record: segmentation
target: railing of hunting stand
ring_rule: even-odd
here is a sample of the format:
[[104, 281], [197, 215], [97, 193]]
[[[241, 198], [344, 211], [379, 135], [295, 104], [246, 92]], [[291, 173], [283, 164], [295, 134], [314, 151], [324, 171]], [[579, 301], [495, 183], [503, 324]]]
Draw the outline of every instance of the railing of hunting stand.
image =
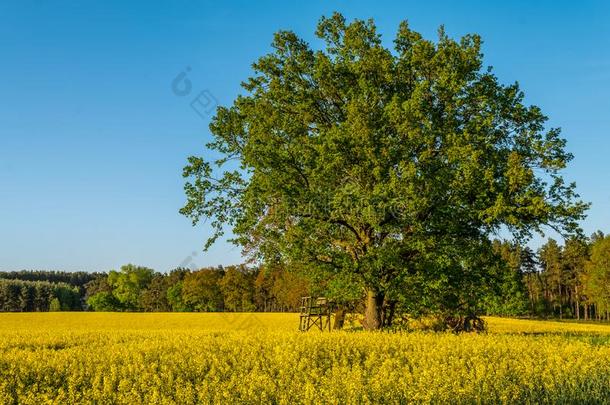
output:
[[332, 307], [331, 302], [324, 297], [312, 298], [314, 297], [302, 297], [300, 312], [300, 323], [299, 330], [304, 332], [309, 330], [313, 327], [317, 327], [320, 331], [331, 330], [331, 319]]

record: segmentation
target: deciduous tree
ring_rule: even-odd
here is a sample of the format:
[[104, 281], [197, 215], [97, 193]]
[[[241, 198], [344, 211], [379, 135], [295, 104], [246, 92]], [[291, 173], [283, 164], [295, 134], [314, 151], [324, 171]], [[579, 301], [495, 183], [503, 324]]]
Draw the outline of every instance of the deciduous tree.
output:
[[139, 300], [140, 295], [146, 288], [154, 277], [154, 270], [145, 267], [129, 264], [121, 267], [120, 271], [110, 271], [108, 275], [108, 283], [113, 289], [112, 293], [118, 300], [126, 310], [140, 310]]
[[220, 269], [206, 268], [186, 274], [182, 282], [182, 300], [188, 306], [198, 311], [218, 311], [223, 309], [223, 299], [219, 284], [224, 272]]
[[[524, 95], [517, 84], [503, 85], [484, 64], [478, 35], [467, 35], [457, 41], [449, 38], [441, 27], [436, 42], [425, 39], [403, 22], [399, 27], [392, 50], [386, 47], [372, 20], [349, 22], [338, 13], [320, 20], [316, 34], [324, 45], [316, 50], [290, 30], [276, 33], [271, 52], [253, 64], [254, 74], [242, 83], [246, 93], [238, 97], [231, 106], [218, 108], [210, 126], [213, 138], [204, 157], [190, 157], [184, 171], [187, 201], [181, 212], [195, 222], [210, 217], [214, 233], [205, 246], [209, 246], [229, 227], [252, 260], [281, 261], [286, 265], [319, 266], [330, 272], [354, 274], [366, 290], [367, 302], [365, 325], [369, 330], [382, 327], [387, 298], [396, 299], [400, 294], [410, 308], [422, 310], [429, 304], [448, 311], [472, 303], [484, 276], [474, 267], [477, 255], [489, 247], [489, 237], [503, 228], [521, 241], [549, 226], [563, 233], [575, 233], [587, 207], [577, 197], [574, 184], [565, 184], [560, 172], [571, 159], [558, 129], [546, 129], [546, 117], [538, 107], [524, 105]], [[442, 284], [444, 294], [435, 295]]]

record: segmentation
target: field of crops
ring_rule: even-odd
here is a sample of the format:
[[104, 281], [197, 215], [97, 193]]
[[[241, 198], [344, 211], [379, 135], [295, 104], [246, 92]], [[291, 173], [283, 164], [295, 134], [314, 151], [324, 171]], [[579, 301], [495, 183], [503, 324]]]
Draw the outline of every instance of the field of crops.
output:
[[418, 332], [408, 333], [374, 333], [358, 331], [297, 333], [298, 316], [293, 314], [195, 314], [55, 313], [0, 314], [0, 403], [129, 403], [303, 403], [506, 402], [552, 403], [561, 402], [602, 403], [610, 401], [610, 326], [489, 318], [490, 333], [477, 335], [457, 335]]

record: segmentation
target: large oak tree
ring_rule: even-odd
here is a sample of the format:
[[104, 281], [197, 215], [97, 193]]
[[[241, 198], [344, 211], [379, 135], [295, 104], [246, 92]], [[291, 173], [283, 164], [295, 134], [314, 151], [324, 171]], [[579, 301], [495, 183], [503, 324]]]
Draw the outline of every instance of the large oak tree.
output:
[[460, 307], [458, 290], [483, 282], [477, 269], [477, 258], [489, 245], [489, 237], [502, 229], [523, 240], [548, 226], [563, 233], [575, 233], [586, 208], [575, 193], [573, 184], [565, 184], [560, 172], [571, 159], [558, 129], [546, 129], [546, 118], [538, 107], [524, 105], [524, 96], [517, 84], [502, 85], [489, 68], [483, 68], [480, 37], [470, 34], [455, 42], [440, 29], [437, 42], [425, 39], [401, 22], [391, 50], [385, 46], [372, 20], [347, 22], [339, 13], [320, 20], [316, 34], [322, 41], [317, 50], [288, 30], [276, 33], [271, 52], [253, 64], [254, 74], [242, 84], [245, 92], [230, 107], [219, 107], [210, 126], [213, 138], [204, 157], [190, 157], [185, 169], [187, 202], [181, 211], [195, 222], [208, 217], [215, 231], [207, 247], [229, 227], [251, 258], [354, 276], [366, 291], [367, 303], [365, 327], [373, 330], [386, 324], [383, 302], [400, 294], [413, 297], [411, 306], [430, 304], [431, 295]]

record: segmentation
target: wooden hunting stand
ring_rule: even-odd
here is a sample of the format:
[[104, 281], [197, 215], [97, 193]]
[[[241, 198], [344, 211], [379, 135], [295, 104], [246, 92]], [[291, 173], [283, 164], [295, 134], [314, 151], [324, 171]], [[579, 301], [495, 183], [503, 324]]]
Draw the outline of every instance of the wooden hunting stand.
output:
[[331, 320], [332, 306], [330, 301], [323, 297], [316, 298], [310, 297], [302, 297], [301, 306], [299, 330], [305, 332], [315, 326], [319, 328], [321, 332], [327, 329], [330, 333], [331, 327]]

